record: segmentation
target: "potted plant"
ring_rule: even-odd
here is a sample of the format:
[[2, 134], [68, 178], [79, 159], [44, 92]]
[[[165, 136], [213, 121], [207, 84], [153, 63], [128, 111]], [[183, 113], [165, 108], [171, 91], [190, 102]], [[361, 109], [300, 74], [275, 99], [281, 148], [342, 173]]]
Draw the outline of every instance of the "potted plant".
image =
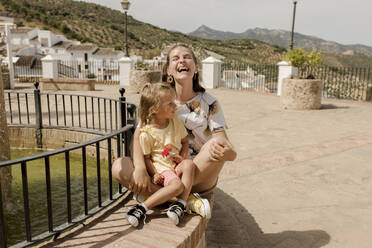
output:
[[296, 47], [296, 49], [287, 51], [286, 58], [285, 60], [289, 61], [291, 65], [297, 69], [294, 74], [289, 78], [285, 78], [283, 81], [281, 96], [280, 103], [281, 101], [281, 107], [285, 109], [320, 109], [321, 105], [322, 87], [322, 81], [319, 79], [315, 79], [314, 75], [311, 74], [305, 75], [305, 68], [320, 66], [322, 62], [322, 54], [315, 49], [308, 53], [302, 49]]

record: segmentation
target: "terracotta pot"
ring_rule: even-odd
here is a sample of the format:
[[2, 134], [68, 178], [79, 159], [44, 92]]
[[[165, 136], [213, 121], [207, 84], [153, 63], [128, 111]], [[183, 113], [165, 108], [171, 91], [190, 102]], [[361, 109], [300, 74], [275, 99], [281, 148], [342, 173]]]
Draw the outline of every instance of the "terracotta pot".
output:
[[320, 109], [321, 105], [322, 89], [322, 81], [317, 79], [311, 80], [313, 79], [296, 79], [284, 78], [283, 81], [281, 96], [280, 98], [281, 108], [286, 109], [308, 110], [313, 109]]

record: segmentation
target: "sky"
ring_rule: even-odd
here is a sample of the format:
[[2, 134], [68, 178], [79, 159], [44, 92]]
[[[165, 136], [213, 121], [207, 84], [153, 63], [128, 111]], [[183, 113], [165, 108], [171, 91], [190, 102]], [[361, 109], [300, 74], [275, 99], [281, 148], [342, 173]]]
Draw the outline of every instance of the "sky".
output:
[[[129, 0], [131, 4], [128, 14], [141, 21], [169, 30], [188, 33], [193, 31], [203, 24], [215, 30], [235, 32], [239, 33], [251, 28], [281, 29], [290, 31], [292, 26], [293, 6], [293, 0], [170, 0]], [[298, 0], [296, 5], [295, 26], [295, 32], [345, 44], [360, 44], [372, 46], [372, 33], [371, 29], [372, 11], [372, 0]], [[92, 2], [122, 11], [120, 0], [81, 0], [87, 2]]]

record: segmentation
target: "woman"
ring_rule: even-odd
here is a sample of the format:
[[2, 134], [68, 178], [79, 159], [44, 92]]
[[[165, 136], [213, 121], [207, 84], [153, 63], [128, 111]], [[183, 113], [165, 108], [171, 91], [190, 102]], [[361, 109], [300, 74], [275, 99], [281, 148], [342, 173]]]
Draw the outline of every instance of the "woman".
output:
[[[225, 132], [226, 126], [223, 114], [217, 99], [205, 92], [204, 88], [200, 86], [197, 60], [192, 50], [185, 45], [176, 45], [169, 50], [166, 63], [163, 70], [163, 81], [170, 83], [176, 89], [176, 98], [178, 105], [177, 110], [177, 114], [184, 124], [189, 134], [190, 154], [189, 154], [196, 166], [195, 174], [192, 191], [202, 193], [210, 191], [216, 186], [219, 174], [225, 162], [235, 160], [236, 154]], [[132, 154], [133, 164], [130, 159], [125, 157], [117, 159], [113, 164], [112, 171], [113, 176], [123, 185], [136, 194], [151, 194], [160, 188], [153, 184], [146, 170], [143, 153], [139, 144], [139, 131], [137, 127], [134, 134]]]

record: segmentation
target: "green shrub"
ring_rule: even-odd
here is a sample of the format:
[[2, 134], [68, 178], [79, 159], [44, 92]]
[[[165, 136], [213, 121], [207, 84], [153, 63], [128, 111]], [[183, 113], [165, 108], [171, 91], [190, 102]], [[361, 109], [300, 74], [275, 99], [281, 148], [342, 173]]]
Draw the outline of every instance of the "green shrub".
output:
[[[302, 75], [303, 70], [307, 67], [316, 67], [321, 65], [322, 63], [322, 54], [319, 50], [319, 53], [315, 48], [309, 53], [300, 48], [296, 48], [296, 49], [287, 51], [285, 60], [290, 62], [292, 66], [297, 67], [299, 71], [299, 75]], [[314, 79], [314, 77], [311, 73], [304, 78], [310, 79]]]
[[93, 73], [89, 73], [87, 76], [87, 78], [92, 79], [96, 78], [96, 75]]

